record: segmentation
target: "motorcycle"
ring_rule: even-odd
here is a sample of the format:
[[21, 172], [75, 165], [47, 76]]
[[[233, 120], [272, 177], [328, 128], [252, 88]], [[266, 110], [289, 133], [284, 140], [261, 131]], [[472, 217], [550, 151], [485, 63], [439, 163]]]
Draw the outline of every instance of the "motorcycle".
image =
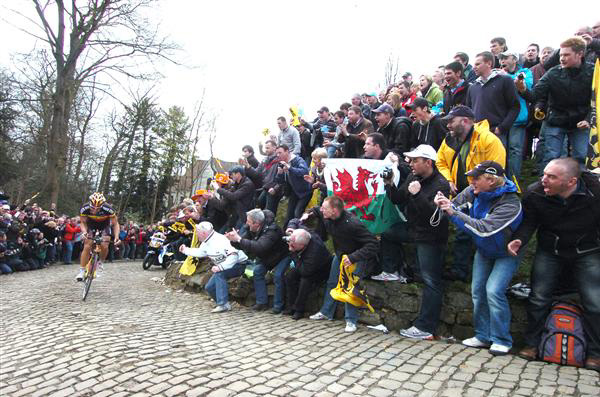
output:
[[166, 237], [164, 233], [160, 232], [155, 232], [152, 236], [149, 243], [149, 249], [143, 261], [142, 266], [144, 270], [148, 270], [152, 265], [160, 266], [164, 269], [167, 269], [171, 261], [175, 258], [174, 253], [170, 244], [164, 244]]

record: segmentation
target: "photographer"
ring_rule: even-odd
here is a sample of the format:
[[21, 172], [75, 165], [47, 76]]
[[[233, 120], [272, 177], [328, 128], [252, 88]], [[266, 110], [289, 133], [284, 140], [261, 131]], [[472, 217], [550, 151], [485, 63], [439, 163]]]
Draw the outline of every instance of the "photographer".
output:
[[286, 245], [282, 238], [283, 232], [275, 222], [273, 213], [267, 210], [253, 209], [246, 213], [246, 222], [247, 228], [241, 236], [235, 229], [225, 234], [228, 240], [232, 242], [232, 246], [243, 251], [254, 259], [255, 265], [253, 274], [256, 302], [252, 309], [256, 311], [266, 310], [268, 306], [268, 299], [265, 275], [270, 270], [274, 271], [275, 294], [272, 312], [276, 315], [283, 310], [284, 302], [284, 273], [289, 268], [290, 259]]
[[294, 265], [290, 271], [285, 275], [285, 279], [288, 307], [283, 314], [292, 314], [296, 321], [304, 316], [305, 304], [309, 294], [323, 282], [327, 279], [328, 274], [332, 258], [324, 243], [318, 235], [309, 233], [306, 229], [295, 229], [289, 237], [288, 245]]
[[280, 184], [289, 186], [289, 196], [287, 213], [284, 228], [292, 218], [299, 218], [302, 214], [306, 206], [310, 200], [312, 191], [311, 186], [303, 177], [309, 173], [308, 167], [303, 159], [291, 152], [287, 145], [279, 145], [276, 150], [279, 161], [276, 180]]
[[[442, 307], [443, 289], [442, 273], [444, 262], [445, 248], [448, 238], [448, 220], [444, 218], [437, 222], [432, 222], [432, 217], [436, 211], [436, 206], [433, 201], [437, 193], [441, 192], [447, 195], [450, 191], [449, 183], [434, 166], [437, 156], [435, 149], [428, 145], [419, 145], [414, 151], [404, 153], [409, 162], [412, 172], [400, 187], [395, 187], [390, 178], [385, 180], [386, 193], [393, 203], [399, 205], [406, 205], [406, 212], [410, 240], [415, 241], [417, 257], [424, 286], [419, 314], [412, 327], [400, 331], [401, 335], [409, 338], [420, 339], [432, 339], [438, 324]], [[390, 244], [389, 239], [382, 236], [381, 247], [384, 253]], [[383, 261], [383, 272], [393, 272], [396, 268], [389, 268], [390, 261]]]
[[229, 175], [233, 183], [231, 190], [221, 187], [216, 180], [211, 182], [211, 187], [224, 199], [234, 206], [235, 210], [228, 222], [228, 226], [239, 229], [246, 223], [246, 212], [253, 208], [254, 202], [255, 187], [252, 181], [246, 177], [244, 167], [240, 166], [235, 166], [229, 171]]

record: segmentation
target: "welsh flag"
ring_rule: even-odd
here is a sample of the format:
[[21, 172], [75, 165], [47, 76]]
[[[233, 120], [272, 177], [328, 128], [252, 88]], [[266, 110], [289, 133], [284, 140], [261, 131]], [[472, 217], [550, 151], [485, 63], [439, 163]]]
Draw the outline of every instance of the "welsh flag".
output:
[[[350, 159], [325, 159], [324, 175], [327, 186], [328, 194], [338, 196], [344, 201], [346, 209], [355, 214], [366, 227], [374, 234], [379, 234], [385, 231], [394, 224], [401, 220], [406, 220], [401, 212], [386, 196], [383, 180], [380, 175], [387, 167], [392, 167], [391, 163], [384, 160]], [[396, 182], [399, 177], [395, 175]]]

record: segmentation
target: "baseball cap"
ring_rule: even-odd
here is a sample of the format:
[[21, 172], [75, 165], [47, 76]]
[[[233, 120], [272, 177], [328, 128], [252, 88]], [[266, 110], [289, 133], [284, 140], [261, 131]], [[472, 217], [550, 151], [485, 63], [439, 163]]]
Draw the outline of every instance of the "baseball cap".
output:
[[506, 51], [501, 53], [497, 56], [500, 58], [505, 58], [511, 56], [518, 60], [519, 59], [519, 55], [517, 53], [508, 51]]
[[473, 112], [469, 107], [462, 105], [458, 105], [451, 109], [451, 110], [446, 116], [441, 119], [444, 120], [448, 120], [448, 121], [454, 118], [455, 117], [465, 117], [473, 119], [475, 118], [475, 116]]
[[406, 106], [408, 108], [413, 109], [417, 107], [424, 108], [422, 107], [426, 107], [430, 108], [429, 102], [425, 99], [421, 97], [418, 97], [411, 103]]
[[392, 115], [394, 114], [394, 109], [389, 104], [385, 103], [384, 103], [377, 108], [372, 110], [372, 111], [376, 113], [380, 113], [384, 112], [389, 114]]
[[404, 156], [411, 158], [415, 158], [420, 157], [430, 159], [436, 161], [437, 157], [437, 153], [433, 147], [425, 144], [421, 144], [413, 150], [409, 152], [403, 152]]
[[367, 95], [373, 97], [377, 97], [377, 93], [374, 91], [369, 92]]
[[328, 112], [329, 112], [329, 108], [326, 106], [322, 106], [317, 112], [317, 113]]
[[2, 204], [2, 208], [5, 210], [10, 210], [10, 206], [8, 204], [4, 204], [3, 206]]
[[492, 161], [485, 161], [480, 163], [472, 170], [466, 173], [464, 175], [475, 177], [485, 174], [494, 175], [500, 177], [504, 176], [505, 171], [501, 165], [496, 162]]
[[406, 72], [402, 75], [403, 79], [404, 77], [408, 77], [411, 76], [412, 78], [412, 74], [410, 72]]

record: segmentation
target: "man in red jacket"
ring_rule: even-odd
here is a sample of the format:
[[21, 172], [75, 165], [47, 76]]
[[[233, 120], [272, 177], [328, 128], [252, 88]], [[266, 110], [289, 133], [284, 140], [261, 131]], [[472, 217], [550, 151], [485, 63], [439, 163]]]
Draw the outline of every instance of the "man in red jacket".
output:
[[72, 258], [73, 248], [75, 241], [76, 234], [82, 232], [78, 224], [77, 226], [77, 218], [70, 218], [66, 224], [64, 230], [64, 234], [63, 238], [64, 242], [64, 259], [63, 257], [64, 264], [68, 265], [72, 264]]

